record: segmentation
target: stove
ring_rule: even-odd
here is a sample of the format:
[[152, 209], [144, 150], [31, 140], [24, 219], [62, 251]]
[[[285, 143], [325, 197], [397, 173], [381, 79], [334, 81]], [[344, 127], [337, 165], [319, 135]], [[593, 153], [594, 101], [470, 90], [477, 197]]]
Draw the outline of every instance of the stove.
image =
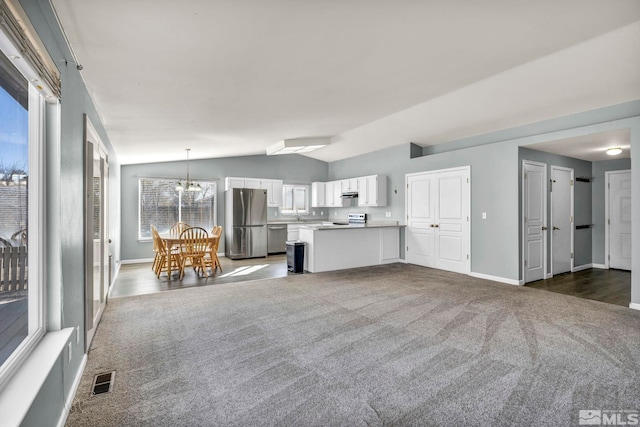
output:
[[365, 224], [367, 221], [367, 214], [365, 213], [349, 213], [348, 216], [348, 223], [351, 224]]

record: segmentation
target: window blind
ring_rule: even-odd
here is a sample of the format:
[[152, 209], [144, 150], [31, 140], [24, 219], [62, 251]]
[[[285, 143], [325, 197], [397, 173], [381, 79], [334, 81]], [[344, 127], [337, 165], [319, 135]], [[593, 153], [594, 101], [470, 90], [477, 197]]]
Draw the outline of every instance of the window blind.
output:
[[45, 85], [56, 98], [60, 98], [61, 94], [61, 84], [59, 71], [50, 57], [29, 21], [24, 11], [16, 0], [0, 0], [0, 28], [10, 40], [13, 45], [20, 51], [22, 57], [33, 70], [37, 73], [40, 80], [39, 82], [32, 82], [38, 89], [42, 90]]

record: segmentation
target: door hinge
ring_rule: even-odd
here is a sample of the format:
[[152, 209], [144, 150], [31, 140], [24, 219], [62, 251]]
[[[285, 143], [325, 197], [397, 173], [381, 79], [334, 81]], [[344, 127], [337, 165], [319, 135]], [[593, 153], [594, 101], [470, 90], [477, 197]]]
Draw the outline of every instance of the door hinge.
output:
[[467, 260], [469, 260], [469, 254], [467, 254]]
[[407, 185], [407, 189], [409, 189], [409, 184], [407, 183], [406, 187]]
[[574, 257], [574, 255], [572, 251], [571, 254], [570, 258], [573, 259]]
[[608, 259], [610, 260], [610, 255], [608, 255]]
[[570, 181], [570, 186], [573, 186], [574, 185], [574, 181], [572, 178]]
[[608, 187], [610, 190], [610, 183], [608, 183]]
[[467, 216], [467, 222], [469, 222], [469, 216]]
[[467, 177], [466, 182], [469, 183], [469, 178], [468, 179]]
[[570, 223], [573, 223], [573, 216], [570, 216]]
[[406, 248], [406, 251], [410, 250], [409, 249], [408, 245]]
[[524, 179], [527, 179], [527, 175], [529, 174], [525, 173], [524, 175]]
[[525, 258], [524, 263], [525, 268], [527, 265], [527, 261]]
[[610, 225], [610, 219], [608, 219], [607, 222], [608, 225]]

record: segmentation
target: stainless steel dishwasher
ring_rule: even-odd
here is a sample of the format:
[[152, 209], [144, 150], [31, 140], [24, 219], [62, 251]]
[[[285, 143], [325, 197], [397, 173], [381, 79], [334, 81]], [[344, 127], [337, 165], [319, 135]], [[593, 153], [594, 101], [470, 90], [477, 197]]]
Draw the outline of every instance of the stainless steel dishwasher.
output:
[[287, 224], [269, 224], [267, 228], [267, 249], [268, 254], [282, 253], [286, 253], [287, 228]]

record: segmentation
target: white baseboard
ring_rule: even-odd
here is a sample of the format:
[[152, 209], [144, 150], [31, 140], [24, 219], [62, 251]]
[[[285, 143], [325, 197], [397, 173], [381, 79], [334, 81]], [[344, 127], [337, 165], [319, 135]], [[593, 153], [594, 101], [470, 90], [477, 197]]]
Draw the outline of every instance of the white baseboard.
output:
[[553, 274], [551, 273], [546, 273], [544, 279], [549, 279], [553, 277]]
[[122, 265], [127, 264], [131, 264], [146, 263], [153, 262], [154, 258], [148, 258], [144, 259], [140, 259], [122, 260], [121, 263]]
[[629, 305], [629, 308], [637, 310], [640, 310], [640, 303], [635, 303], [631, 302]]
[[519, 286], [524, 284], [522, 280], [504, 278], [502, 277], [489, 275], [480, 273], [472, 272], [468, 274], [472, 277], [473, 277], [504, 283]]
[[603, 264], [599, 264], [593, 263], [592, 266], [592, 268], [604, 269], [608, 269], [609, 267], [607, 265]]
[[571, 271], [574, 272], [582, 271], [585, 270], [593, 268], [594, 265], [591, 262], [590, 264], [586, 264], [578, 266], [573, 267]]
[[70, 411], [82, 378], [86, 365], [88, 359], [87, 354], [84, 354], [80, 366], [73, 383], [71, 388], [70, 393], [64, 405], [63, 411], [57, 423], [57, 427], [64, 427]]

